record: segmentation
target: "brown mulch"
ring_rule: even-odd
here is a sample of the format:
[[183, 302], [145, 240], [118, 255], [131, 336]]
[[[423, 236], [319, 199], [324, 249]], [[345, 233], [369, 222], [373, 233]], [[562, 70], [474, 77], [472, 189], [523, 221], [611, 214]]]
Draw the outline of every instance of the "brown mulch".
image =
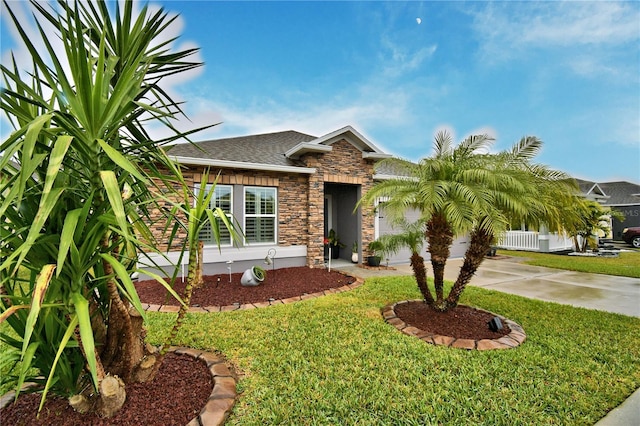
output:
[[[337, 288], [355, 282], [355, 278], [343, 274], [339, 272], [319, 268], [297, 267], [290, 267], [273, 270], [267, 270], [265, 279], [259, 286], [241, 286], [240, 281], [242, 273], [233, 273], [229, 282], [229, 274], [212, 275], [203, 277], [204, 285], [194, 290], [191, 301], [191, 306], [229, 306], [235, 304], [243, 304], [265, 302], [310, 294], [333, 288]], [[165, 288], [154, 280], [138, 281], [136, 288], [142, 303], [171, 305], [178, 306], [177, 301], [172, 296], [168, 296]], [[182, 296], [185, 284], [181, 281], [176, 284], [175, 289], [178, 294]]]
[[[39, 419], [35, 418], [40, 398], [37, 394], [22, 394], [17, 403], [0, 411], [0, 425], [141, 425], [185, 425], [200, 412], [205, 405], [213, 387], [210, 374], [205, 364], [185, 355], [169, 354], [153, 382], [128, 386], [125, 406], [117, 416], [107, 420], [76, 413], [70, 408], [66, 399], [49, 397]], [[245, 287], [240, 284], [241, 273], [232, 274], [230, 283], [228, 274], [208, 276], [204, 278], [205, 284], [194, 292], [192, 306], [222, 306], [269, 301], [314, 293], [354, 282], [354, 278], [332, 271], [299, 267], [268, 270], [266, 279], [261, 285], [254, 287]], [[498, 332], [489, 331], [487, 323], [494, 315], [461, 305], [445, 314], [431, 310], [423, 302], [410, 302], [397, 305], [395, 309], [396, 315], [406, 323], [423, 330], [446, 336], [474, 339], [494, 339], [510, 333], [508, 326]], [[174, 298], [167, 299], [166, 290], [154, 281], [141, 281], [136, 284], [142, 303], [178, 305]], [[175, 288], [181, 295], [184, 285], [179, 283]]]
[[495, 315], [484, 311], [480, 311], [468, 306], [460, 305], [453, 309], [446, 312], [439, 312], [431, 308], [421, 301], [411, 301], [407, 303], [397, 304], [394, 309], [396, 316], [406, 323], [421, 330], [440, 335], [454, 337], [458, 339], [471, 339], [475, 340], [488, 339], [497, 339], [512, 332], [503, 322], [503, 328], [498, 331], [491, 331], [488, 326], [488, 322], [492, 320]]
[[123, 407], [113, 418], [103, 419], [94, 414], [83, 415], [74, 411], [65, 398], [48, 396], [39, 418], [36, 417], [41, 395], [34, 393], [28, 394], [22, 393], [15, 404], [11, 404], [0, 411], [0, 425], [31, 426], [45, 425], [58, 426], [104, 426], [111, 425], [134, 426], [144, 425], [151, 426], [184, 426], [197, 416], [206, 404], [213, 388], [213, 380], [205, 363], [190, 356], [168, 353], [156, 376], [151, 382], [128, 385], [126, 389], [127, 396]]

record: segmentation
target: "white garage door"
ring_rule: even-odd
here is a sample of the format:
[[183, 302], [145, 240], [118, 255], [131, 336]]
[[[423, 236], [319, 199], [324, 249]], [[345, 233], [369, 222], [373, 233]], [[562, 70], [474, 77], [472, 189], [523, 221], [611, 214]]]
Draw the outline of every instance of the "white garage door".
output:
[[[379, 203], [378, 214], [376, 222], [376, 237], [387, 234], [395, 234], [402, 231], [393, 228], [385, 216], [384, 209], [381, 207], [384, 203]], [[468, 245], [468, 236], [456, 238], [451, 247], [451, 251], [450, 258], [461, 258], [463, 257]], [[382, 264], [398, 264], [409, 263], [411, 255], [410, 249], [402, 249], [396, 254], [388, 258], [382, 259]], [[417, 211], [411, 211], [407, 213], [406, 217], [409, 222], [412, 222], [418, 219], [419, 215]], [[430, 256], [426, 249], [426, 245], [424, 246], [422, 255], [426, 260], [430, 260]]]

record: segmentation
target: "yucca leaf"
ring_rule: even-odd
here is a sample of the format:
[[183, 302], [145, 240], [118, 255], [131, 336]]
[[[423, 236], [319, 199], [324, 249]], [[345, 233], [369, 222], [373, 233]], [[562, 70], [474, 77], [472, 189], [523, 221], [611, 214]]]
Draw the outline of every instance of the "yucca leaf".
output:
[[32, 365], [34, 356], [37, 350], [40, 345], [40, 342], [33, 342], [26, 347], [26, 349], [23, 349], [21, 356], [21, 365], [16, 387], [15, 401], [17, 401], [20, 391], [25, 381], [26, 375]]
[[6, 309], [0, 316], [0, 324], [3, 322], [13, 314], [19, 310], [23, 309], [27, 309], [31, 306], [29, 305], [13, 305]]
[[150, 271], [144, 270], [145, 271], [140, 271], [136, 270], [139, 272], [149, 276], [154, 279], [162, 285], [181, 305], [186, 306], [186, 305], [179, 295], [175, 291], [169, 283], [167, 283], [163, 277]]
[[61, 194], [64, 192], [64, 188], [55, 188], [45, 195], [43, 195], [38, 211], [24, 243], [13, 253], [6, 260], [0, 267], [0, 269], [5, 269], [17, 256], [18, 259], [14, 267], [14, 273], [18, 269], [21, 263], [28, 253], [36, 240], [40, 235], [40, 231]]
[[117, 222], [121, 235], [128, 237], [129, 233], [129, 226], [124, 208], [121, 192], [118, 183], [115, 173], [112, 171], [101, 171], [100, 174], [104, 187], [106, 190], [109, 201]]
[[147, 180], [133, 164], [123, 155], [117, 150], [112, 147], [103, 140], [101, 139], [96, 140], [100, 146], [109, 157], [117, 166], [122, 168], [134, 176], [139, 180], [143, 182], [147, 182]]
[[91, 319], [89, 311], [88, 302], [80, 293], [76, 292], [71, 293], [70, 299], [74, 307], [78, 322], [83, 349], [95, 389], [98, 389], [97, 364], [94, 339], [91, 324]]
[[52, 364], [50, 372], [47, 378], [47, 381], [42, 391], [42, 395], [41, 400], [38, 411], [39, 413], [42, 409], [48, 392], [54, 381], [56, 368], [60, 358], [63, 352], [67, 347], [67, 345], [71, 338], [75, 330], [78, 325], [78, 315], [72, 315], [71, 320], [64, 334], [58, 343], [58, 348], [56, 355]]
[[24, 358], [27, 348], [30, 342], [34, 327], [39, 316], [42, 304], [48, 287], [55, 269], [55, 265], [50, 264], [48, 265], [44, 265], [37, 279], [33, 290], [30, 309], [27, 319], [23, 339], [22, 357]]
[[[47, 114], [36, 118], [29, 125], [23, 142], [21, 164], [27, 171], [33, 171], [39, 163], [33, 156], [37, 140], [44, 125], [51, 119], [51, 115]], [[25, 188], [27, 179], [32, 176], [26, 172], [22, 172], [20, 175], [20, 179], [19, 188], [17, 196], [18, 200], [22, 199], [22, 194]], [[43, 160], [41, 156], [39, 160]]]
[[67, 213], [65, 218], [63, 227], [60, 238], [60, 242], [58, 254], [56, 276], [59, 277], [70, 246], [74, 243], [74, 236], [77, 226], [79, 218], [82, 212], [82, 209], [76, 209]]
[[108, 262], [112, 267], [116, 275], [124, 287], [124, 293], [126, 298], [131, 302], [134, 307], [140, 314], [146, 323], [146, 314], [139, 299], [137, 292], [129, 274], [129, 271], [116, 259], [108, 253], [101, 253], [100, 256]]

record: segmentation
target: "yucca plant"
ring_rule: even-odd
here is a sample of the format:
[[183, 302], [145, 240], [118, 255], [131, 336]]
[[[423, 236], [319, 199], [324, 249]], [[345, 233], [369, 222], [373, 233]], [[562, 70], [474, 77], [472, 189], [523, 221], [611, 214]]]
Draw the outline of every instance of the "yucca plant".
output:
[[[181, 265], [184, 254], [188, 251], [188, 271], [182, 305], [181, 305], [174, 325], [167, 340], [160, 350], [159, 361], [164, 357], [181, 326], [189, 307], [193, 291], [203, 285], [203, 273], [202, 269], [203, 253], [203, 243], [199, 238], [200, 233], [205, 226], [211, 226], [213, 237], [220, 250], [221, 232], [223, 228], [229, 232], [233, 245], [237, 244], [242, 236], [239, 225], [232, 217], [227, 217], [226, 213], [220, 208], [210, 208], [211, 200], [215, 193], [216, 177], [210, 190], [206, 191], [204, 186], [196, 193], [189, 187], [185, 181], [179, 164], [170, 164], [169, 173], [177, 178], [181, 183], [182, 195], [177, 201], [171, 197], [163, 197], [164, 201], [173, 205], [169, 213], [165, 231], [172, 227], [167, 245], [171, 246], [175, 238], [181, 235], [186, 235], [177, 263]], [[207, 168], [202, 175], [202, 182], [209, 182], [209, 171]], [[189, 201], [193, 199], [193, 205]]]
[[[139, 251], [156, 251], [150, 227], [149, 212], [155, 205], [159, 185], [171, 189], [174, 183], [161, 171], [175, 168], [161, 146], [187, 135], [177, 132], [171, 123], [182, 110], [159, 85], [165, 77], [194, 68], [202, 64], [185, 60], [197, 50], [169, 51], [172, 40], [163, 36], [173, 20], [162, 10], [152, 13], [145, 7], [135, 15], [133, 2], [60, 2], [53, 6], [32, 2], [45, 51], [41, 54], [30, 40], [36, 35], [26, 32], [8, 5], [7, 10], [33, 60], [33, 68], [26, 74], [16, 62], [1, 68], [5, 86], [1, 94], [1, 108], [16, 130], [0, 145], [1, 161], [0, 250], [1, 316], [19, 337], [4, 334], [0, 337], [19, 352], [18, 390], [25, 379], [40, 381], [44, 387], [42, 402], [49, 391], [68, 396], [78, 410], [96, 409], [103, 417], [116, 413], [124, 401], [124, 384], [148, 379], [158, 367], [144, 339], [144, 312], [130, 275], [136, 272]], [[151, 140], [142, 123], [149, 121], [164, 124], [170, 136], [160, 141]], [[47, 21], [55, 27], [65, 52], [55, 51], [41, 24]], [[158, 277], [172, 293], [171, 286]]]

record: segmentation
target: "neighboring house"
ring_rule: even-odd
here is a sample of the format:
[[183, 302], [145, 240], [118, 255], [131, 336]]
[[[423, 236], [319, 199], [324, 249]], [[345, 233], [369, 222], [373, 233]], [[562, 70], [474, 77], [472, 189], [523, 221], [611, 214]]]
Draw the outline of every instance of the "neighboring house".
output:
[[[577, 179], [575, 179], [582, 194], [586, 199], [593, 200], [606, 207], [610, 207], [623, 213], [626, 219], [622, 222], [609, 219], [612, 231], [610, 235], [600, 237], [603, 239], [621, 240], [622, 230], [627, 227], [640, 226], [640, 185], [622, 181], [618, 182], [599, 183]], [[509, 249], [548, 252], [568, 250], [573, 249], [573, 241], [566, 236], [545, 232], [517, 230], [507, 232], [497, 246]]]
[[[262, 264], [270, 249], [275, 249], [275, 267], [304, 266], [321, 267], [325, 264], [324, 238], [332, 228], [346, 248], [341, 250], [340, 258], [350, 259], [353, 242], [358, 242], [360, 259], [367, 255], [366, 247], [376, 236], [381, 226], [372, 206], [364, 206], [356, 210], [356, 203], [378, 178], [374, 173], [375, 162], [392, 156], [383, 152], [352, 127], [348, 126], [320, 137], [289, 131], [176, 145], [168, 149], [168, 155], [187, 168], [183, 174], [197, 191], [212, 181], [219, 174], [212, 205], [232, 214], [244, 233], [244, 240], [239, 242], [240, 248], [234, 247], [228, 235], [224, 235], [220, 252], [208, 231], [200, 234], [204, 242], [204, 274], [239, 272], [252, 265]], [[179, 253], [170, 251], [177, 249], [164, 246], [159, 248], [168, 251], [170, 260], [176, 263]], [[211, 170], [210, 182], [201, 182], [202, 173], [207, 166]], [[163, 224], [158, 223], [155, 235], [161, 235]], [[159, 265], [168, 266], [160, 258], [153, 256]]]
[[612, 238], [615, 240], [621, 240], [622, 230], [627, 227], [640, 226], [640, 185], [624, 181], [599, 183], [576, 179], [581, 190], [585, 197], [596, 201], [606, 207], [610, 207], [620, 212], [625, 216], [625, 220], [621, 222], [614, 219], [612, 225]]

